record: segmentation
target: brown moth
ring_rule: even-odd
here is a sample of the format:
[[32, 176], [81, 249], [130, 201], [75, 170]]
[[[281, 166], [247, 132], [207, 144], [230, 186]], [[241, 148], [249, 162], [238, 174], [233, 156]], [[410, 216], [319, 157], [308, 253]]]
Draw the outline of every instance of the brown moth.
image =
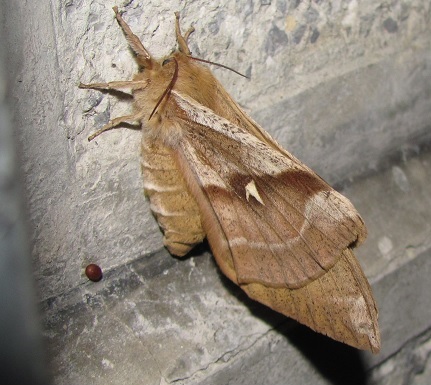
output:
[[187, 42], [192, 29], [181, 35], [178, 12], [176, 15], [176, 33], [179, 49], [162, 60], [154, 59], [114, 7], [117, 21], [123, 30], [140, 68], [132, 80], [106, 83], [80, 84], [80, 88], [103, 90], [132, 89], [135, 110], [131, 115], [115, 118], [88, 139], [91, 140], [102, 132], [124, 123], [137, 122], [142, 123], [142, 167], [145, 191], [150, 200], [152, 211], [164, 233], [164, 244], [175, 256], [184, 256], [197, 244], [207, 238], [219, 267], [228, 278], [238, 285], [252, 298], [334, 339], [358, 348], [379, 352], [380, 344], [377, 308], [368, 282], [352, 250], [366, 238], [366, 229], [363, 221], [349, 200], [333, 189], [310, 169], [283, 148], [239, 107], [209, 70], [192, 57]]

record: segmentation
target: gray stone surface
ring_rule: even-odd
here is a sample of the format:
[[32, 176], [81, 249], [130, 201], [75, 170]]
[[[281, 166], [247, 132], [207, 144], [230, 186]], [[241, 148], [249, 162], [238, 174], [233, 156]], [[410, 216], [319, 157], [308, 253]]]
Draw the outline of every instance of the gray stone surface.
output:
[[[2, 31], [7, 52], [7, 69], [11, 80], [8, 90], [16, 136], [20, 144], [21, 166], [29, 212], [34, 275], [44, 310], [46, 336], [56, 383], [124, 383], [192, 383], [254, 383], [314, 383], [338, 383], [347, 377], [325, 372], [324, 353], [313, 355], [318, 337], [249, 301], [219, 275], [208, 255], [177, 262], [162, 251], [161, 235], [143, 197], [139, 166], [139, 132], [125, 129], [113, 130], [89, 144], [86, 137], [110, 118], [124, 114], [130, 107], [128, 102], [104, 94], [76, 89], [79, 82], [130, 79], [137, 68], [111, 10], [114, 3], [97, 0], [45, 1], [34, 2], [12, 1], [3, 15]], [[124, 17], [156, 57], [168, 54], [174, 46], [173, 11], [181, 11], [184, 27], [195, 24], [191, 47], [196, 56], [223, 63], [251, 76], [248, 81], [218, 67], [213, 71], [240, 104], [286, 147], [333, 184], [352, 179], [356, 181], [344, 189], [363, 215], [369, 227], [369, 241], [358, 252], [367, 275], [371, 277], [381, 311], [383, 350], [380, 356], [359, 355], [327, 341], [337, 360], [350, 357], [344, 365], [363, 379], [363, 369], [378, 365], [430, 327], [429, 300], [426, 295], [429, 285], [430, 213], [430, 158], [419, 146], [429, 140], [431, 129], [431, 42], [430, 3], [424, 0], [295, 2], [277, 1], [206, 1], [182, 2], [175, 0], [141, 2], [124, 0], [116, 4], [126, 11]], [[98, 284], [89, 284], [82, 271], [90, 261], [102, 265], [106, 278]]]
[[430, 383], [431, 375], [431, 332], [428, 331], [406, 344], [393, 356], [388, 359], [373, 371], [369, 381], [370, 385], [378, 384], [383, 385], [425, 385]]

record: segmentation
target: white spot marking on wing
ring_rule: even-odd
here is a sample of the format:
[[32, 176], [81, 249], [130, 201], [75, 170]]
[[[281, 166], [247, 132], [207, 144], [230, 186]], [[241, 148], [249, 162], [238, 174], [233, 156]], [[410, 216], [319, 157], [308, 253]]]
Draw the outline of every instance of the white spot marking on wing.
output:
[[250, 196], [254, 197], [257, 201], [263, 205], [265, 205], [258, 191], [254, 180], [251, 180], [245, 187], [247, 201], [249, 201]]

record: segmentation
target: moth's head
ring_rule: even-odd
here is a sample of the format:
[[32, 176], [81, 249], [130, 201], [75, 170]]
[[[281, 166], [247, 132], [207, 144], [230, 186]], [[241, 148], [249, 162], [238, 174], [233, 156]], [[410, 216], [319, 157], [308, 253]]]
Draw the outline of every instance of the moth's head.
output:
[[150, 56], [145, 58], [137, 56], [137, 62], [139, 66], [139, 73], [142, 73], [146, 75], [146, 77], [151, 78], [155, 76], [158, 78], [162, 77], [172, 77], [175, 71], [175, 67], [178, 65], [178, 61], [176, 59], [178, 51], [176, 51], [161, 59], [156, 59]]
[[180, 59], [178, 58], [178, 51], [160, 60], [154, 59], [148, 55], [147, 57], [141, 58], [139, 74], [135, 75], [134, 80], [144, 81], [147, 85], [141, 89], [136, 89], [134, 93], [136, 98], [140, 100], [146, 100], [146, 103], [155, 103], [149, 117], [150, 121], [153, 115], [165, 109], [166, 104], [170, 98], [170, 92], [176, 85], [179, 75]]

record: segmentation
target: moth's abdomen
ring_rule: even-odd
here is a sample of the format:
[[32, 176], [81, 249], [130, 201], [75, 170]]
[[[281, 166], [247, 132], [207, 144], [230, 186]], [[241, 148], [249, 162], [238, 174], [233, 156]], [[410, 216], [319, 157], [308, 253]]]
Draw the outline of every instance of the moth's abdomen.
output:
[[164, 245], [168, 248], [169, 252], [177, 256], [184, 256], [196, 245], [202, 242], [206, 235], [202, 228], [200, 212], [195, 200], [188, 190], [181, 173], [176, 164], [171, 150], [162, 144], [154, 142], [154, 138], [150, 140], [144, 136], [142, 142], [142, 169], [145, 193], [149, 197], [152, 211], [164, 233]]

